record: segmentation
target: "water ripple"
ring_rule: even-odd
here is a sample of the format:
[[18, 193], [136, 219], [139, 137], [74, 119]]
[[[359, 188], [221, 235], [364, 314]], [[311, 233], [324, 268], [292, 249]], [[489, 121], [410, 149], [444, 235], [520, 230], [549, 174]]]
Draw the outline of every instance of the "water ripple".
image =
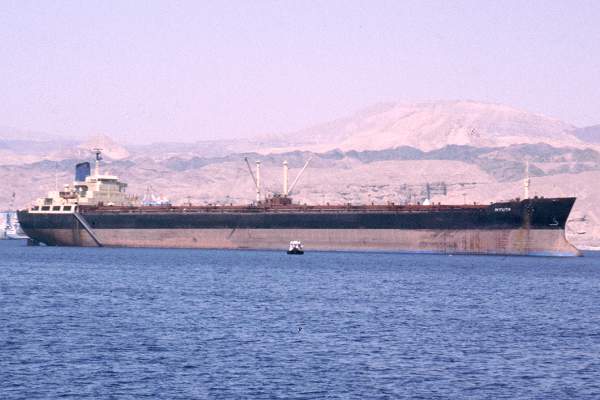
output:
[[169, 399], [210, 398], [220, 399], [323, 398], [499, 399], [600, 398], [600, 256], [592, 252], [583, 258], [459, 257], [345, 253], [309, 253], [297, 258], [277, 252], [54, 248], [30, 248], [4, 241], [0, 247], [0, 399], [164, 398]]

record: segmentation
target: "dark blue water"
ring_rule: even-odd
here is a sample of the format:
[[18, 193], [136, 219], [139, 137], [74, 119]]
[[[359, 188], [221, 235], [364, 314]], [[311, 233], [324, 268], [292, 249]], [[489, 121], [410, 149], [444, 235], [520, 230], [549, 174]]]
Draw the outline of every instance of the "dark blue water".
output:
[[101, 249], [28, 247], [0, 241], [0, 399], [74, 398], [184, 398], [440, 398], [522, 398], [599, 399], [600, 395], [600, 255], [571, 259], [342, 253], [308, 253], [303, 256], [289, 256], [279, 252], [166, 250], [150, 249]]

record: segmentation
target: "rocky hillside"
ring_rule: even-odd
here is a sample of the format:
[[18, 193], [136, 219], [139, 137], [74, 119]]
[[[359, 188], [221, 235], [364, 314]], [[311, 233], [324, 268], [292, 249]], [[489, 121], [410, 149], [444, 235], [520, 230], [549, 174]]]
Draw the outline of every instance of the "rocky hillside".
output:
[[578, 200], [569, 227], [569, 236], [578, 246], [600, 247], [600, 147], [570, 124], [498, 105], [469, 102], [442, 102], [411, 105], [383, 104], [346, 118], [290, 135], [281, 135], [249, 140], [206, 141], [189, 144], [171, 143], [124, 146], [105, 136], [96, 136], [85, 141], [45, 140], [45, 136], [0, 136], [0, 179], [6, 184], [0, 194], [0, 209], [7, 208], [13, 191], [17, 194], [17, 206], [26, 206], [32, 200], [59, 185], [72, 181], [74, 163], [91, 157], [89, 148], [98, 147], [105, 149], [105, 169], [120, 176], [130, 184], [130, 192], [141, 195], [151, 186], [152, 190], [169, 198], [175, 203], [250, 203], [254, 197], [253, 185], [243, 159], [262, 160], [262, 179], [267, 195], [281, 191], [281, 164], [285, 160], [289, 161], [292, 179], [306, 160], [312, 157], [311, 163], [294, 193], [295, 200], [302, 203], [394, 203], [419, 202], [428, 197], [437, 202], [458, 203], [475, 201], [483, 203], [522, 196], [522, 180], [528, 160], [532, 177], [532, 194], [548, 196], [577, 196]]
[[378, 150], [402, 146], [409, 146], [424, 150], [441, 148], [448, 145], [495, 146], [504, 146], [515, 144], [543, 142], [557, 146], [572, 145], [582, 145], [581, 141], [572, 134], [575, 127], [559, 120], [502, 105], [467, 101], [452, 101], [414, 104], [391, 103], [383, 104], [359, 112], [352, 116], [334, 121], [279, 138], [282, 143], [289, 143], [292, 148], [302, 147], [320, 151], [336, 148], [344, 150]]
[[[130, 192], [141, 195], [151, 186], [153, 191], [170, 198], [173, 203], [180, 204], [190, 201], [196, 204], [209, 204], [250, 203], [254, 198], [253, 185], [243, 158], [262, 161], [262, 178], [265, 195], [281, 192], [282, 164], [286, 159], [291, 167], [290, 175], [293, 179], [307, 159], [312, 158], [310, 165], [293, 194], [296, 201], [303, 203], [420, 203], [428, 197], [437, 202], [458, 203], [475, 201], [483, 203], [522, 196], [522, 183], [526, 160], [530, 162], [533, 195], [578, 196], [574, 215], [580, 219], [571, 230], [578, 245], [591, 246], [600, 245], [600, 192], [595, 182], [600, 179], [600, 153], [593, 149], [559, 148], [544, 144], [481, 148], [454, 145], [431, 151], [424, 151], [410, 147], [381, 150], [353, 151], [331, 151], [322, 153], [300, 152], [262, 154], [254, 153], [239, 153], [218, 157], [185, 157], [175, 156], [164, 159], [135, 158], [107, 161], [103, 166], [105, 171], [116, 174], [130, 184]], [[17, 194], [17, 201], [20, 206], [54, 188], [56, 183], [71, 182], [73, 175], [73, 166], [80, 159], [69, 159], [60, 161], [42, 161], [26, 164], [0, 166], [0, 175]], [[1, 192], [0, 204], [6, 205], [12, 192]]]
[[572, 134], [584, 142], [589, 143], [600, 144], [600, 125], [588, 126], [590, 127], [579, 128], [573, 131]]

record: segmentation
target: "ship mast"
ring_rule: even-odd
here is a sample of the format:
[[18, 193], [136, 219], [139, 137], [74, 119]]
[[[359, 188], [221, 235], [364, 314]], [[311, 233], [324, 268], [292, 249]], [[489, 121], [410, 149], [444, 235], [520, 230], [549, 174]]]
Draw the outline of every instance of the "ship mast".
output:
[[[312, 158], [311, 156], [306, 162], [296, 177], [291, 185], [289, 185], [289, 176], [288, 161], [283, 161], [283, 190], [281, 194], [282, 195], [276, 194], [276, 197], [288, 198], [291, 193], [309, 164]], [[256, 191], [256, 199], [257, 205], [261, 200], [261, 192], [260, 169], [261, 162], [256, 160], [256, 169], [254, 173], [247, 157], [245, 157], [244, 160], [247, 166], [249, 174], [252, 178], [255, 185]]]
[[257, 205], [260, 201], [260, 161], [256, 161], [256, 178], [253, 172], [247, 157], [244, 158], [244, 159], [248, 168], [248, 170], [252, 178], [255, 185], [256, 191], [256, 199]]
[[95, 165], [94, 174], [95, 176], [99, 176], [100, 174], [100, 161], [102, 160], [102, 156], [101, 155], [102, 149], [98, 148], [95, 148], [91, 150], [95, 155]]
[[526, 165], [524, 183], [524, 197], [525, 199], [529, 199], [530, 181], [529, 162], [530, 161], [526, 161]]

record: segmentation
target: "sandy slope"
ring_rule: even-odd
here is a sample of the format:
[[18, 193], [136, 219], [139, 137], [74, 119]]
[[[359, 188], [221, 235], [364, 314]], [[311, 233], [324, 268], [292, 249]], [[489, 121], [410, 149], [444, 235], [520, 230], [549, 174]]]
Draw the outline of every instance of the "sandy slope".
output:
[[450, 144], [481, 146], [501, 146], [519, 143], [536, 143], [540, 141], [558, 146], [577, 145], [583, 143], [571, 134], [575, 127], [559, 120], [503, 105], [468, 101], [448, 101], [440, 102], [410, 104], [396, 103], [384, 104], [359, 112], [354, 115], [285, 136], [289, 145], [281, 148], [287, 150], [300, 147], [318, 151], [323, 151], [335, 148], [346, 150], [384, 149], [400, 146], [410, 146], [425, 150], [440, 148]]

